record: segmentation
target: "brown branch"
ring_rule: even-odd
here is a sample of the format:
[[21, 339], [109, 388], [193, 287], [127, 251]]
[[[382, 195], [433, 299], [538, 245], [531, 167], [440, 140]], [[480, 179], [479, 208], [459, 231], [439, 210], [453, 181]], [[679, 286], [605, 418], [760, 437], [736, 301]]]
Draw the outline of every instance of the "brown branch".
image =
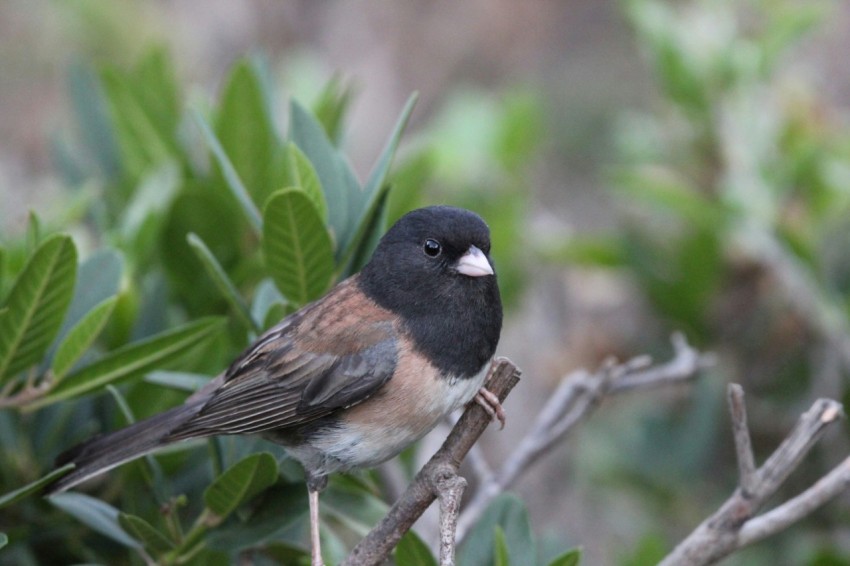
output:
[[[546, 454], [577, 425], [587, 419], [600, 404], [605, 397], [639, 389], [646, 389], [686, 382], [695, 378], [701, 369], [713, 364], [714, 359], [712, 355], [699, 352], [690, 346], [681, 334], [673, 334], [674, 357], [666, 363], [652, 366], [649, 356], [639, 356], [620, 365], [609, 359], [595, 374], [580, 370], [567, 375], [540, 412], [531, 430], [509, 456], [497, 472], [479, 475], [480, 486], [462, 513], [458, 530], [458, 540], [462, 539], [495, 497], [512, 486], [526, 470]], [[486, 469], [484, 463], [477, 463], [475, 470]]]
[[686, 565], [697, 566], [713, 563], [743, 547], [778, 532], [801, 519], [834, 497], [850, 484], [850, 459], [846, 460], [814, 485], [803, 493], [759, 517], [754, 516], [798, 466], [810, 449], [820, 438], [827, 427], [843, 416], [841, 403], [827, 399], [820, 399], [805, 413], [801, 416], [793, 430], [760, 468], [754, 469], [743, 403], [743, 390], [733, 383], [729, 388], [729, 402], [739, 462], [741, 485], [717, 512], [703, 522], [661, 562], [662, 566]]
[[[417, 475], [403, 495], [397, 500], [388, 513], [355, 547], [342, 564], [346, 566], [378, 565], [384, 561], [401, 538], [421, 515], [440, 494], [440, 488], [452, 475], [456, 476], [461, 462], [492, 420], [481, 406], [471, 402], [442, 446]], [[491, 366], [484, 385], [502, 401], [519, 381], [521, 371], [506, 358], [497, 358]]]

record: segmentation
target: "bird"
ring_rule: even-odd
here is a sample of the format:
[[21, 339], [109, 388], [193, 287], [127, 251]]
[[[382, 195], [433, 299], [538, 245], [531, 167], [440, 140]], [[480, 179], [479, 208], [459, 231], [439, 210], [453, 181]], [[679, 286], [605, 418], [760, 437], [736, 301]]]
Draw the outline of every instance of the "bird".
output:
[[393, 457], [429, 432], [447, 415], [473, 401], [504, 424], [504, 412], [497, 397], [483, 387], [484, 369], [492, 359], [500, 338], [503, 314], [496, 274], [490, 255], [490, 230], [482, 217], [468, 210], [442, 205], [416, 209], [404, 215], [383, 235], [366, 265], [320, 298], [288, 316], [262, 334], [221, 373], [181, 405], [117, 431], [84, 442], [57, 456], [56, 466], [75, 464], [75, 468], [48, 488], [47, 495], [67, 490], [94, 476], [176, 442], [219, 435], [257, 435], [281, 445], [304, 467], [309, 499], [312, 564], [322, 565], [319, 537], [319, 493], [327, 484], [329, 474], [373, 467]]

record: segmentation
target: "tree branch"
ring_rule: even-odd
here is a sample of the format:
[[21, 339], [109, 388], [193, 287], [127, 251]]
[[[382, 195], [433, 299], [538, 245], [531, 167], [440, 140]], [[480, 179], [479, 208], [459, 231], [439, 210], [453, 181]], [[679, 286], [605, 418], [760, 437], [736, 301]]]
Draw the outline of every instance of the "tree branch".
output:
[[[673, 334], [674, 357], [666, 363], [652, 366], [649, 356], [639, 356], [620, 365], [609, 359], [598, 372], [592, 373], [582, 370], [566, 375], [541, 411], [531, 430], [497, 472], [478, 476], [480, 485], [472, 499], [462, 512], [458, 529], [458, 540], [462, 539], [493, 499], [514, 484], [524, 472], [566, 436], [575, 426], [589, 417], [605, 397], [638, 389], [649, 389], [689, 381], [696, 377], [701, 369], [713, 364], [715, 358], [709, 354], [700, 353], [689, 345], [681, 334]], [[485, 470], [486, 463], [477, 463], [473, 470]]]
[[[447, 477], [456, 476], [461, 462], [492, 420], [481, 406], [471, 402], [442, 446], [416, 476], [404, 494], [397, 500], [388, 513], [355, 547], [342, 564], [346, 566], [358, 566], [377, 565], [384, 561], [403, 535], [440, 494], [440, 486], [445, 484]], [[506, 358], [496, 358], [491, 366], [484, 385], [502, 401], [519, 381], [521, 371]]]
[[739, 385], [731, 384], [729, 388], [729, 403], [739, 463], [741, 485], [717, 512], [703, 522], [661, 562], [661, 566], [687, 565], [696, 566], [713, 563], [743, 547], [778, 532], [809, 514], [850, 485], [850, 457], [831, 472], [803, 493], [759, 517], [754, 517], [758, 511], [797, 467], [811, 448], [820, 438], [827, 427], [843, 416], [841, 403], [827, 399], [821, 399], [815, 402], [809, 410], [801, 416], [793, 430], [759, 469], [754, 470], [743, 402], [743, 392]]

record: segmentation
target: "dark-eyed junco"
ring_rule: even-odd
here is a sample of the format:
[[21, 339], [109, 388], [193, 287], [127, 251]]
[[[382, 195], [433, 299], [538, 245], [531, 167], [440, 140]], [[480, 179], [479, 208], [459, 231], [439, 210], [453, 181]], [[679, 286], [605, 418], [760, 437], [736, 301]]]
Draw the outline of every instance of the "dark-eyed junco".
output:
[[482, 387], [482, 369], [494, 356], [502, 324], [502, 306], [491, 259], [489, 228], [479, 216], [466, 210], [438, 205], [415, 210], [402, 217], [382, 238], [368, 264], [359, 273], [338, 284], [328, 294], [291, 315], [259, 337], [228, 369], [180, 406], [116, 432], [87, 441], [59, 456], [57, 465], [73, 462], [77, 467], [50, 487], [51, 493], [65, 490], [95, 475], [177, 441], [216, 435], [257, 434], [284, 446], [305, 467], [309, 494], [314, 565], [319, 563], [318, 496], [330, 473], [374, 466], [389, 459], [431, 430], [444, 416], [474, 399], [503, 420], [498, 400]]

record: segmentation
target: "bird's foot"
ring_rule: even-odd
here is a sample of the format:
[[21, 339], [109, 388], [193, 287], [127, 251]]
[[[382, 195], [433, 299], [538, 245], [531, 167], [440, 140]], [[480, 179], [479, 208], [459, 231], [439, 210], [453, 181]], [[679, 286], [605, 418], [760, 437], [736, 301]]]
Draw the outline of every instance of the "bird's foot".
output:
[[481, 387], [476, 395], [473, 399], [473, 401], [482, 407], [493, 420], [499, 419], [500, 424], [500, 430], [505, 428], [506, 416], [503, 408], [497, 396], [484, 387]]

